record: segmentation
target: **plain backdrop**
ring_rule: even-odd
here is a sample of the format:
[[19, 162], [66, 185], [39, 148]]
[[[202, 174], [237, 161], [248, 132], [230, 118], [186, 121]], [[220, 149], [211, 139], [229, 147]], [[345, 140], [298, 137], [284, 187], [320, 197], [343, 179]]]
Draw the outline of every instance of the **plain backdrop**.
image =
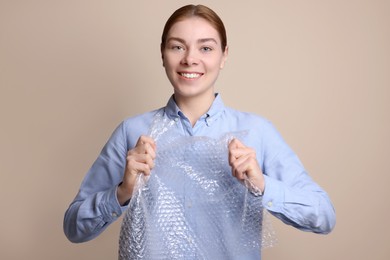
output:
[[[76, 194], [82, 179], [116, 126], [124, 119], [165, 105], [173, 91], [163, 71], [159, 49], [160, 38], [164, 23], [173, 11], [189, 1], [71, 0], [0, 0], [0, 259], [117, 259], [120, 219], [95, 240], [80, 244], [72, 244], [63, 236], [62, 225], [64, 212]], [[202, 1], [215, 10], [226, 23], [230, 51], [229, 58], [216, 87], [227, 105], [240, 110], [256, 113], [271, 120], [300, 158], [311, 175], [329, 194], [336, 208], [337, 222], [335, 230], [327, 236], [306, 233], [285, 225], [273, 217], [272, 221], [279, 242], [276, 246], [263, 251], [263, 259], [294, 260], [359, 259], [390, 260], [390, 204], [388, 200], [390, 140], [390, 1], [380, 0], [295, 0], [215, 1]]]

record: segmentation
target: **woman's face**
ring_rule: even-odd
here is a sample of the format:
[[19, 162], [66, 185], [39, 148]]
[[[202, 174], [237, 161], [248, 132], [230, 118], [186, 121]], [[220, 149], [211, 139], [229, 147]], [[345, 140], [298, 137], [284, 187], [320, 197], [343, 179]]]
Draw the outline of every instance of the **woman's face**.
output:
[[213, 27], [204, 19], [197, 17], [191, 17], [175, 23], [168, 32], [165, 48], [162, 50], [163, 64], [165, 68], [167, 76], [173, 86], [176, 98], [185, 98], [198, 97], [210, 95], [214, 95], [214, 84], [218, 77], [220, 69], [222, 69], [227, 58], [227, 47], [223, 52], [221, 48], [221, 41], [217, 30]]

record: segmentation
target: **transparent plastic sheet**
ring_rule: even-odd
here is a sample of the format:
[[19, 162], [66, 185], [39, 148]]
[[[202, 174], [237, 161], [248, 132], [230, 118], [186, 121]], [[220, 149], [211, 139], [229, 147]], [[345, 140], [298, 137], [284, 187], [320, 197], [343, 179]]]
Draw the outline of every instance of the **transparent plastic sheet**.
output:
[[140, 173], [131, 201], [122, 222], [119, 244], [119, 260], [142, 259], [183, 259], [188, 256], [197, 259], [219, 259], [224, 256], [237, 256], [246, 252], [256, 250], [275, 245], [275, 235], [266, 213], [263, 209], [261, 197], [253, 195], [249, 190], [248, 185], [244, 185], [231, 175], [231, 169], [228, 163], [228, 144], [231, 139], [245, 136], [246, 132], [228, 133], [217, 139], [206, 137], [183, 137], [176, 134], [173, 126], [175, 122], [157, 113], [150, 129], [150, 135], [157, 143], [157, 155], [155, 161], [155, 166], [148, 180]]

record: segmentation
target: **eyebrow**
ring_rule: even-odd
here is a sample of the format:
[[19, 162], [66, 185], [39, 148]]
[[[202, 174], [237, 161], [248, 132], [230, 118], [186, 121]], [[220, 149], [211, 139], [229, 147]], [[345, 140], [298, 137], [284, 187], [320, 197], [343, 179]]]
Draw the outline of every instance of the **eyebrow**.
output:
[[[218, 44], [216, 40], [213, 38], [202, 38], [197, 40], [198, 43], [213, 42], [216, 44]], [[167, 42], [172, 41], [177, 41], [184, 44], [186, 43], [184, 39], [176, 37], [171, 37], [167, 39]]]

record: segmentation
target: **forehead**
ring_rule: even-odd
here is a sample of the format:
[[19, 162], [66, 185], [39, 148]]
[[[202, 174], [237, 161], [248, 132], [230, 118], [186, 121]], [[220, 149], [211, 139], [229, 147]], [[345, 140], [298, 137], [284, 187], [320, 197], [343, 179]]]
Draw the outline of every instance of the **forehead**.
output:
[[204, 38], [212, 38], [219, 42], [221, 41], [219, 35], [218, 31], [211, 25], [211, 23], [204, 19], [199, 17], [189, 17], [191, 18], [186, 18], [182, 20], [178, 21], [174, 24], [172, 26], [168, 33], [168, 40], [172, 37], [182, 38], [187, 40], [194, 39], [196, 40]]

